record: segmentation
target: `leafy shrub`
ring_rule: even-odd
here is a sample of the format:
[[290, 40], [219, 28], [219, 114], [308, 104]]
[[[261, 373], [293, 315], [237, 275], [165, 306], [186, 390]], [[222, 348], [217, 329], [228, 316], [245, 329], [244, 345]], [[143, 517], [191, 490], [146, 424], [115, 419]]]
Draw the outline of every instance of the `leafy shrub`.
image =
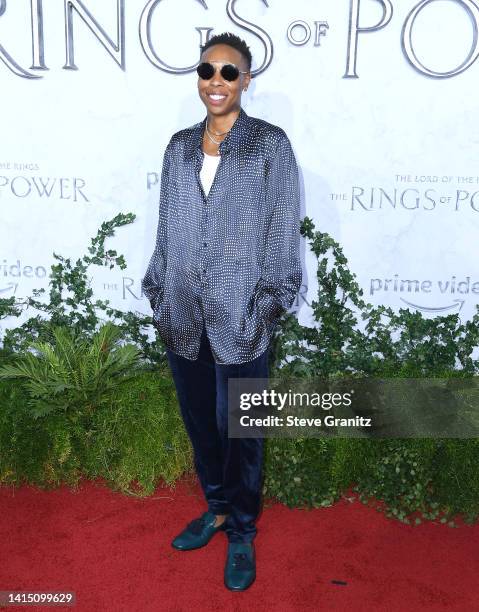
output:
[[[177, 406], [173, 382], [165, 363], [164, 349], [159, 338], [151, 343], [145, 331], [151, 324], [151, 319], [109, 308], [107, 301], [93, 301], [86, 274], [89, 265], [126, 265], [116, 251], [105, 251], [104, 240], [118, 227], [132, 221], [135, 215], [119, 215], [102, 226], [85, 256], [72, 265], [70, 260], [55, 254], [58, 264], [52, 267], [49, 301], [0, 299], [0, 317], [17, 316], [25, 306], [37, 309], [48, 318], [33, 317], [20, 326], [5, 333], [0, 358], [3, 372], [17, 372], [16, 379], [5, 377], [0, 385], [0, 483], [30, 482], [43, 486], [77, 482], [81, 477], [102, 478], [123, 491], [142, 495], [151, 494], [160, 478], [171, 484], [182, 474], [193, 470], [191, 448]], [[318, 297], [312, 304], [315, 327], [302, 327], [294, 315], [284, 314], [273, 340], [270, 376], [337, 378], [345, 375], [361, 377], [476, 377], [479, 363], [472, 354], [479, 342], [479, 305], [473, 319], [461, 325], [457, 314], [429, 319], [403, 308], [396, 314], [388, 307], [367, 305], [339, 245], [327, 233], [315, 232], [310, 218], [303, 219], [302, 230], [317, 258]], [[264, 493], [290, 506], [315, 507], [330, 505], [351, 487], [365, 504], [376, 499], [389, 515], [408, 523], [414, 513], [428, 519], [446, 520], [461, 512], [470, 523], [479, 517], [479, 441], [474, 439], [400, 439], [310, 438], [266, 440]], [[104, 313], [119, 330], [115, 340], [134, 345], [106, 367], [98, 334], [105, 322], [99, 313]], [[25, 355], [33, 339], [36, 343], [37, 355]], [[71, 335], [54, 335], [58, 327], [71, 330]], [[110, 341], [106, 353], [121, 350]], [[141, 356], [143, 369], [133, 364]]]

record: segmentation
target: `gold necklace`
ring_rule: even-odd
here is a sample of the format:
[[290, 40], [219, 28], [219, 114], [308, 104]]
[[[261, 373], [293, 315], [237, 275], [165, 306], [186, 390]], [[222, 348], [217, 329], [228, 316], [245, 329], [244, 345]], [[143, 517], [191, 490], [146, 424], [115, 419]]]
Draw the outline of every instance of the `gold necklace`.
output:
[[[227, 134], [231, 129], [230, 127], [230, 129], [223, 133], [214, 133], [215, 136], [221, 136]], [[208, 125], [208, 121], [206, 121], [206, 126], [208, 132], [209, 130]]]
[[220, 145], [222, 141], [218, 141], [211, 136], [209, 131], [207, 127], [206, 129], [206, 132], [207, 136], [210, 140], [212, 142], [217, 145]]

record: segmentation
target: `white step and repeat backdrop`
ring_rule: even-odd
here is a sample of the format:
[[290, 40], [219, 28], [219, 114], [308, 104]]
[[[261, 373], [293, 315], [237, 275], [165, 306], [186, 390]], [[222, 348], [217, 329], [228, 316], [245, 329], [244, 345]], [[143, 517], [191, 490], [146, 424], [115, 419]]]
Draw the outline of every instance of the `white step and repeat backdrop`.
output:
[[[368, 302], [417, 310], [428, 316], [459, 313], [463, 322], [473, 316], [479, 295], [479, 266], [476, 254], [479, 223], [478, 106], [479, 56], [477, 0], [139, 0], [0, 0], [0, 74], [2, 126], [0, 141], [0, 297], [31, 295], [32, 288], [47, 287], [53, 251], [73, 259], [83, 254], [101, 222], [121, 212], [135, 212], [137, 221], [120, 229], [108, 245], [126, 256], [127, 270], [92, 267], [94, 294], [125, 310], [151, 312], [139, 286], [154, 246], [163, 151], [172, 133], [202, 120], [206, 112], [197, 94], [195, 67], [199, 59], [199, 45], [217, 32], [232, 31], [245, 39], [253, 52], [255, 77], [242, 103], [247, 113], [282, 126], [290, 137], [300, 166], [304, 213], [312, 217], [318, 229], [329, 233], [341, 244]], [[316, 296], [315, 260], [304, 244], [304, 283], [297, 302], [300, 323], [311, 324], [310, 302]], [[2, 323], [5, 328], [18, 323], [10, 318]]]

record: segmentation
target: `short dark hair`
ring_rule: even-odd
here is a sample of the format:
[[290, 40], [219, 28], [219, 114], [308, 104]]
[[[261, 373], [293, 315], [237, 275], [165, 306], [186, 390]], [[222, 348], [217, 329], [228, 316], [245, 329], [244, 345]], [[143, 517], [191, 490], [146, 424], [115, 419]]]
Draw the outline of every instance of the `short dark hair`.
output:
[[246, 61], [248, 70], [251, 70], [252, 60], [252, 54], [246, 42], [231, 32], [225, 32], [214, 36], [207, 41], [204, 45], [200, 47], [202, 53], [215, 44], [226, 44], [239, 51], [243, 56]]

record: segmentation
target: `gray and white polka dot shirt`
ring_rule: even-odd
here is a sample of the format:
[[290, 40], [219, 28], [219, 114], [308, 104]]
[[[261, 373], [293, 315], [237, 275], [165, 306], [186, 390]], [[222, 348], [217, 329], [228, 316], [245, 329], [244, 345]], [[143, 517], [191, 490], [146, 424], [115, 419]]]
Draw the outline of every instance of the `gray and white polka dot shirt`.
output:
[[202, 331], [205, 326], [215, 361], [220, 364], [236, 364], [253, 360], [267, 349], [279, 316], [291, 307], [301, 284], [302, 275], [299, 251], [300, 241], [300, 198], [298, 168], [290, 142], [283, 129], [261, 119], [248, 116], [242, 107], [235, 123], [219, 147], [221, 159], [208, 195], [204, 193], [200, 178], [203, 159], [202, 140], [206, 119], [173, 135], [165, 149], [160, 188], [159, 217], [155, 248], [142, 283], [142, 288], [153, 309], [153, 322], [166, 346], [177, 354], [193, 361], [198, 356]]

